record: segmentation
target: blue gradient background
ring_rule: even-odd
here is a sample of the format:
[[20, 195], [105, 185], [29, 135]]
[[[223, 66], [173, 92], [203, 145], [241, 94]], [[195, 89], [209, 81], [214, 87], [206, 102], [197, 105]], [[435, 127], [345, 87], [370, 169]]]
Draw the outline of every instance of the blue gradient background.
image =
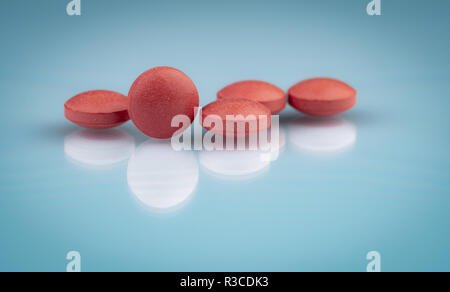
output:
[[[450, 59], [450, 1], [383, 0], [383, 16], [371, 17], [366, 14], [367, 0], [284, 0], [274, 1], [256, 0], [224, 1], [172, 0], [156, 1], [82, 0], [82, 17], [68, 17], [65, 11], [68, 0], [2, 0], [0, 10], [0, 120], [3, 129], [0, 144], [0, 271], [65, 271], [67, 251], [76, 250], [81, 253], [83, 271], [366, 271], [366, 253], [375, 249], [382, 254], [382, 271], [450, 271], [450, 161], [449, 157]], [[241, 79], [260, 79], [272, 82], [284, 89], [305, 78], [319, 76], [335, 77], [350, 82], [359, 92], [359, 105], [342, 117], [357, 127], [357, 140], [353, 149], [332, 157], [317, 157], [295, 151], [290, 144], [268, 171], [252, 180], [228, 181], [215, 178], [201, 168], [199, 184], [192, 200], [180, 210], [168, 216], [156, 216], [138, 205], [128, 189], [125, 162], [108, 169], [96, 170], [73, 164], [64, 154], [64, 137], [78, 129], [63, 118], [63, 104], [70, 97], [82, 91], [100, 88], [126, 93], [134, 80], [141, 72], [158, 65], [174, 66], [186, 72], [198, 86], [202, 106], [212, 101], [220, 87]], [[147, 139], [129, 123], [120, 128], [134, 136], [138, 145]], [[281, 114], [284, 122], [302, 115], [289, 109]]]

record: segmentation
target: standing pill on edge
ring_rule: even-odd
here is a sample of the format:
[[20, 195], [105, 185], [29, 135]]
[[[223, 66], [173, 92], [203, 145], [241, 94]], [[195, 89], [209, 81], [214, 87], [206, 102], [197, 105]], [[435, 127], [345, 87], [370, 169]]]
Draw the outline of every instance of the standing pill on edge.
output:
[[103, 129], [112, 128], [120, 125], [129, 120], [128, 109], [128, 99], [123, 95], [117, 92], [102, 90], [95, 90], [82, 93], [72, 98], [65, 103], [65, 117], [70, 121], [82, 127], [94, 129]]
[[266, 82], [260, 81], [242, 81], [229, 85], [218, 92], [217, 97], [218, 99], [233, 98], [242, 98], [251, 100], [262, 103], [270, 109], [273, 115], [274, 114], [281, 112], [285, 107], [287, 103], [287, 98], [286, 94], [283, 90], [276, 86], [272, 84]]
[[356, 90], [347, 84], [338, 80], [327, 78], [316, 78], [303, 81], [293, 86], [289, 91], [289, 103], [298, 110], [306, 114], [313, 116], [333, 116], [344, 112], [352, 108], [356, 103]]
[[184, 115], [190, 118], [191, 124], [195, 117], [195, 108], [199, 106], [199, 96], [196, 87], [190, 78], [182, 72], [174, 68], [168, 67], [158, 67], [150, 70], [139, 76], [132, 86], [129, 92], [129, 113], [132, 120], [138, 129], [148, 136], [161, 139], [169, 139], [178, 129], [171, 126], [173, 117], [180, 115]]
[[[213, 102], [202, 108], [202, 116], [200, 122], [205, 129], [214, 133], [227, 137], [246, 137], [260, 132], [271, 127], [271, 113], [270, 109], [260, 103], [246, 99], [235, 99], [231, 98]], [[235, 119], [231, 120], [232, 124], [231, 130], [227, 125], [227, 116], [235, 117]], [[245, 132], [241, 133], [238, 132], [238, 124], [241, 123], [245, 125]], [[218, 124], [222, 124], [222, 131], [217, 130], [216, 125]], [[251, 121], [255, 123], [253, 129], [250, 125]], [[255, 117], [254, 121], [248, 118]]]

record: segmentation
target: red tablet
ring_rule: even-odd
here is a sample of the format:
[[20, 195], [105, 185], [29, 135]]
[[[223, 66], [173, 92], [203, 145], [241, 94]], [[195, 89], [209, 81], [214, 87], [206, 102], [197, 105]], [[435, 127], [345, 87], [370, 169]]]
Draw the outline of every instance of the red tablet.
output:
[[298, 110], [306, 114], [313, 116], [334, 116], [344, 112], [352, 108], [356, 103], [356, 97], [357, 93], [355, 89], [343, 82], [338, 80], [327, 78], [316, 78], [300, 82], [292, 87], [289, 91], [289, 103]]
[[174, 133], [180, 129], [172, 127], [172, 119], [178, 115], [183, 115], [188, 117], [192, 122], [195, 117], [195, 108], [199, 106], [199, 96], [196, 87], [190, 78], [182, 72], [174, 68], [168, 67], [156, 67], [142, 74], [133, 84], [129, 92], [129, 97], [130, 101], [129, 110], [130, 116], [134, 124], [146, 135], [154, 138], [165, 139], [171, 138]]
[[246, 137], [267, 129], [271, 127], [271, 111], [267, 107], [260, 103], [246, 99], [224, 99], [212, 103], [204, 107], [202, 111], [201, 123], [204, 128], [216, 134], [228, 137]]
[[285, 107], [287, 103], [287, 96], [285, 92], [281, 89], [274, 85], [266, 82], [260, 81], [242, 81], [229, 85], [218, 92], [217, 97], [218, 99], [233, 98], [242, 98], [251, 100], [262, 103], [271, 110], [272, 114], [280, 113]]
[[65, 117], [70, 121], [82, 127], [94, 129], [103, 129], [112, 128], [120, 125], [129, 120], [128, 109], [128, 98], [121, 94], [116, 92], [103, 90], [96, 90], [82, 93], [72, 98], [65, 103]]

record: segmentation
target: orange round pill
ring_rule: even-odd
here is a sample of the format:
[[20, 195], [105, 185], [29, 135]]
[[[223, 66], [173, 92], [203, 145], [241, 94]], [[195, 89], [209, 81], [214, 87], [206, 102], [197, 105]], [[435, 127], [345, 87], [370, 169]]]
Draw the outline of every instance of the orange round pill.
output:
[[242, 98], [252, 100], [263, 104], [271, 110], [272, 114], [280, 113], [285, 107], [287, 103], [287, 98], [286, 94], [283, 90], [276, 86], [267, 82], [259, 81], [241, 81], [227, 86], [218, 92], [217, 97], [218, 99], [233, 98]]
[[93, 129], [103, 129], [112, 128], [120, 125], [129, 120], [128, 109], [128, 98], [121, 94], [116, 92], [103, 90], [95, 90], [82, 93], [68, 100], [65, 104], [65, 117], [70, 121], [82, 127]]
[[201, 123], [204, 128], [216, 134], [228, 137], [234, 137], [236, 138], [245, 137], [256, 134], [271, 127], [271, 113], [270, 109], [260, 103], [246, 99], [242, 99], [228, 98], [230, 99], [219, 100], [209, 104], [202, 109]]
[[199, 96], [196, 87], [189, 77], [179, 70], [169, 67], [156, 67], [142, 74], [133, 84], [129, 92], [129, 97], [130, 101], [129, 108], [129, 114], [134, 124], [146, 135], [154, 138], [165, 139], [171, 138], [179, 128], [172, 127], [172, 121], [175, 116], [182, 115], [187, 116], [192, 123], [195, 117], [195, 110], [199, 105]]
[[344, 112], [355, 106], [357, 93], [355, 89], [343, 82], [338, 80], [327, 78], [316, 78], [303, 81], [293, 86], [288, 92], [289, 98], [289, 103], [296, 109], [306, 114], [313, 116], [334, 116]]

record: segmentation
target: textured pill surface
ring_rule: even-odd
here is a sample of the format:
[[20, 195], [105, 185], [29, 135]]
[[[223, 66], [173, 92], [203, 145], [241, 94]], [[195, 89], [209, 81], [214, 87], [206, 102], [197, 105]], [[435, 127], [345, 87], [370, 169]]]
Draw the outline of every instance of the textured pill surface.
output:
[[334, 116], [344, 112], [352, 108], [356, 103], [356, 97], [357, 93], [355, 89], [343, 82], [338, 80], [327, 78], [316, 78], [303, 81], [293, 86], [289, 91], [289, 103], [298, 110], [306, 114], [313, 116]]
[[82, 93], [72, 98], [65, 103], [65, 117], [70, 121], [82, 127], [94, 129], [103, 129], [112, 128], [120, 125], [129, 120], [128, 109], [128, 98], [121, 94], [116, 92], [103, 90], [95, 90]]
[[156, 67], [144, 73], [135, 81], [130, 90], [129, 95], [130, 102], [129, 109], [129, 113], [132, 120], [139, 130], [148, 136], [160, 139], [169, 139], [179, 128], [171, 126], [173, 118], [178, 115], [183, 115], [189, 117], [191, 124], [195, 117], [195, 109], [199, 104], [199, 96], [196, 87], [190, 78], [182, 72], [174, 68], [168, 67]]
[[[260, 103], [246, 99], [238, 99], [228, 98], [230, 99], [219, 100], [208, 105], [203, 108], [202, 111], [201, 123], [204, 128], [216, 134], [228, 137], [246, 137], [250, 135], [258, 133], [271, 127], [271, 111], [267, 107]], [[245, 133], [238, 130], [238, 125], [245, 125]], [[233, 117], [233, 119], [227, 119], [227, 117]], [[253, 127], [249, 125], [253, 122]], [[216, 128], [218, 124], [220, 128]], [[227, 121], [229, 125], [227, 128]]]
[[266, 82], [260, 81], [242, 81], [229, 85], [218, 92], [217, 97], [219, 100], [229, 98], [242, 98], [251, 100], [262, 103], [271, 110], [272, 114], [280, 113], [285, 107], [287, 102], [287, 98], [286, 94], [283, 90], [272, 84]]

